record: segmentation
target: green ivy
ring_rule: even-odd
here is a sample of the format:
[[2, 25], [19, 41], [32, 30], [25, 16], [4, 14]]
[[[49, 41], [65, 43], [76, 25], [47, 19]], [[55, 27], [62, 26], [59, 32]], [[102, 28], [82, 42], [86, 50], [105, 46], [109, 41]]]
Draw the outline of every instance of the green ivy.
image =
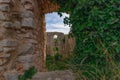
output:
[[60, 5], [59, 15], [61, 11], [62, 12], [67, 12], [71, 15], [70, 16], [69, 18], [65, 18], [64, 21], [65, 24], [69, 24], [71, 28], [71, 32], [72, 32], [76, 40], [76, 45], [74, 51], [78, 58], [75, 62], [79, 63], [82, 59], [86, 58], [86, 62], [90, 62], [92, 59], [97, 60], [92, 62], [96, 62], [95, 63], [100, 61], [103, 60], [103, 61], [107, 59], [106, 56], [114, 55], [114, 57], [120, 53], [120, 45], [119, 47], [120, 41], [119, 42], [120, 36], [120, 0], [63, 0], [53, 0], [56, 2]]
[[120, 61], [120, 0], [54, 0], [60, 7], [58, 14], [62, 17], [61, 12], [65, 12], [70, 14], [70, 18], [66, 17], [63, 22], [71, 27], [71, 32], [75, 38], [76, 44], [74, 50], [75, 57], [74, 58], [73, 63], [76, 64], [82, 64], [99, 65], [103, 68], [105, 66], [109, 63], [112, 61], [110, 60]]

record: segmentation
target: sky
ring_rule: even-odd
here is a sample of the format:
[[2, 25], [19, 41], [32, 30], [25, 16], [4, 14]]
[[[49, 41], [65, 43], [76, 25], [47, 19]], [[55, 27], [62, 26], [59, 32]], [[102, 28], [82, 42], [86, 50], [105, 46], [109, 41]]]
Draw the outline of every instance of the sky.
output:
[[64, 26], [63, 19], [65, 16], [69, 17], [69, 15], [65, 13], [64, 12], [62, 17], [61, 17], [55, 12], [53, 13], [46, 14], [46, 26], [47, 32], [61, 32], [65, 34], [68, 34], [70, 30], [70, 27], [69, 27], [65, 25]]

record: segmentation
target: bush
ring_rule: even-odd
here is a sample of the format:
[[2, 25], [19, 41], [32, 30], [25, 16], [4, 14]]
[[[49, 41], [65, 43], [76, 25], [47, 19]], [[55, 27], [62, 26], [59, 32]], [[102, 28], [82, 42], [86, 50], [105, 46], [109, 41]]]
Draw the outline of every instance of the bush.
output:
[[19, 76], [19, 80], [25, 80], [32, 79], [32, 78], [37, 71], [34, 67], [30, 67], [32, 68], [29, 68], [29, 70], [26, 70], [24, 74]]

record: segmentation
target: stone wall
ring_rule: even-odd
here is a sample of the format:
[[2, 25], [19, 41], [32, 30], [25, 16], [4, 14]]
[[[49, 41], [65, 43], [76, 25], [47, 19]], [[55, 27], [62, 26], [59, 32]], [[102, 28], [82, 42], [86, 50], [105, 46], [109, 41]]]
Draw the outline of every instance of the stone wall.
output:
[[71, 71], [65, 70], [67, 71], [58, 71], [44, 72], [38, 73], [35, 75], [34, 75], [32, 80], [75, 80], [74, 75]]
[[[0, 80], [18, 80], [18, 76], [21, 74], [22, 74], [31, 67], [33, 67], [34, 66], [37, 70], [37, 72], [44, 71], [45, 71], [46, 50], [46, 38], [45, 18], [45, 14], [44, 10], [49, 10], [51, 11], [47, 11], [50, 12], [52, 11], [49, 9], [45, 9], [45, 8], [44, 4], [47, 3], [43, 1], [49, 1], [47, 0], [7, 0], [0, 0]], [[57, 42], [57, 44], [61, 44], [65, 46], [62, 47], [65, 47], [66, 46], [62, 43], [61, 42]], [[64, 51], [62, 50], [64, 49], [60, 49], [60, 52]], [[67, 40], [68, 42], [70, 41], [68, 40]], [[57, 46], [60, 47], [61, 46]]]
[[0, 80], [18, 80], [18, 75], [24, 73], [24, 71], [28, 69], [33, 66], [39, 71], [42, 71], [45, 66], [45, 52], [44, 54], [45, 48], [45, 16], [42, 12], [38, 6], [39, 5], [37, 1], [38, 0], [0, 0]]
[[[56, 48], [58, 48], [58, 53], [64, 56], [66, 56], [70, 54], [71, 53], [72, 53], [75, 43], [75, 42], [74, 38], [67, 36], [69, 35], [64, 35], [63, 33], [57, 32], [48, 32], [47, 35], [47, 43], [46, 47], [47, 47], [46, 53], [53, 56], [53, 54], [54, 56], [56, 52], [55, 52], [54, 48], [58, 47]], [[54, 40], [54, 36], [57, 35], [57, 41]]]

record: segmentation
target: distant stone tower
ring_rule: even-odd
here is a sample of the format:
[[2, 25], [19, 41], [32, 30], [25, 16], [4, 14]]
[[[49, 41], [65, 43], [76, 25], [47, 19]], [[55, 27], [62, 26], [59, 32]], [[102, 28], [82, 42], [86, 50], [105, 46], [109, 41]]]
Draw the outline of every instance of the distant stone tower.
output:
[[[46, 44], [45, 39], [46, 41], [45, 34], [46, 36], [45, 29], [45, 14], [49, 12], [51, 12], [57, 10], [58, 7], [51, 8], [47, 5], [56, 6], [52, 4], [47, 0], [0, 0], [0, 80], [18, 80], [18, 75], [23, 73], [26, 70], [33, 66], [38, 70], [36, 71], [44, 71], [45, 67], [45, 59], [46, 53], [45, 55], [46, 48]], [[49, 8], [51, 9], [48, 9]]]

